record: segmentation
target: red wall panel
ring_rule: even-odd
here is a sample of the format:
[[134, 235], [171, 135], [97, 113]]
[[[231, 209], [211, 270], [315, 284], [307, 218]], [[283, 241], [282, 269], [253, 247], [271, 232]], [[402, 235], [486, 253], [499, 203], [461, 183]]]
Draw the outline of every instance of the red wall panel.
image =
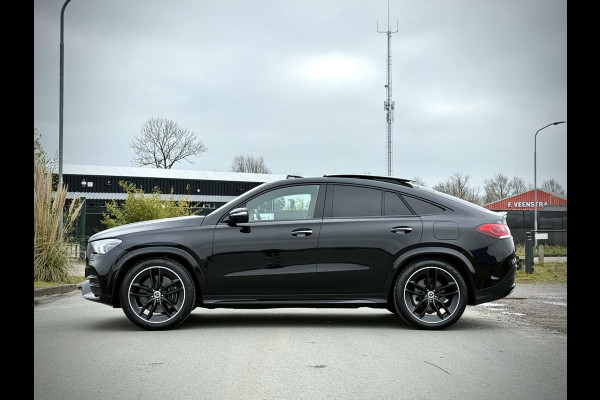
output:
[[[535, 206], [534, 201], [534, 190], [533, 190], [486, 205], [484, 207], [491, 210], [534, 210]], [[557, 205], [566, 206], [567, 202], [566, 198], [560, 197], [538, 189], [537, 193], [538, 211], [543, 210], [545, 206]]]

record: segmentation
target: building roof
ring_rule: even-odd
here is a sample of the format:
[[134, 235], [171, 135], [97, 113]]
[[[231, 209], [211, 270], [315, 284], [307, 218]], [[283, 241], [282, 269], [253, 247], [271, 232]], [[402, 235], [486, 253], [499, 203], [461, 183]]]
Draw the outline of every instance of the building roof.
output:
[[165, 169], [142, 167], [109, 166], [93, 165], [68, 164], [63, 164], [63, 174], [76, 175], [126, 177], [140, 177], [157, 178], [176, 179], [209, 180], [231, 181], [242, 182], [272, 182], [285, 179], [287, 175], [277, 174], [244, 173], [238, 172], [203, 171], [195, 170], [173, 169]]
[[492, 210], [535, 210], [535, 198], [538, 202], [537, 209], [548, 209], [549, 206], [558, 206], [567, 207], [567, 196], [546, 191], [538, 188], [536, 197], [534, 189], [516, 195], [507, 197], [484, 205], [483, 207]]
[[[235, 198], [235, 196], [200, 195], [160, 194], [161, 200], [168, 200], [171, 198], [176, 201], [185, 200], [192, 202], [208, 202], [225, 203]], [[66, 198], [69, 199], [80, 198], [84, 198], [92, 200], [125, 200], [127, 197], [127, 193], [109, 193], [87, 192], [67, 192]]]

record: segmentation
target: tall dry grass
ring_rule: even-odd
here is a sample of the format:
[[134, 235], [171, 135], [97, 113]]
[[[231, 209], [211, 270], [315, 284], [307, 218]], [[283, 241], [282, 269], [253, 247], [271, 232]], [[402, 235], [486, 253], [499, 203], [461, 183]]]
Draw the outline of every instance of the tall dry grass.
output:
[[65, 205], [67, 191], [65, 185], [59, 185], [54, 194], [52, 188], [52, 174], [37, 163], [34, 166], [34, 281], [66, 282], [69, 270], [69, 257], [70, 247], [73, 240], [71, 235], [75, 222], [83, 203], [75, 198], [63, 213], [63, 228], [61, 233], [60, 226], [60, 211]]

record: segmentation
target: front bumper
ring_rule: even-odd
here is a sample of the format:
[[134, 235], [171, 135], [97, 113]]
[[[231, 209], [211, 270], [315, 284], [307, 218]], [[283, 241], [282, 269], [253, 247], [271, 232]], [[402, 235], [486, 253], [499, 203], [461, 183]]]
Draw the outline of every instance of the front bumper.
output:
[[100, 296], [93, 293], [91, 286], [90, 280], [88, 279], [82, 283], [82, 287], [81, 289], [82, 293], [82, 297], [85, 299], [93, 301], [101, 302]]
[[92, 249], [89, 243], [86, 254], [86, 261], [85, 274], [86, 280], [82, 285], [82, 297], [85, 299], [109, 305], [113, 305], [113, 298], [115, 275], [115, 268], [120, 258], [127, 253], [117, 246], [106, 254], [96, 254], [92, 253]]

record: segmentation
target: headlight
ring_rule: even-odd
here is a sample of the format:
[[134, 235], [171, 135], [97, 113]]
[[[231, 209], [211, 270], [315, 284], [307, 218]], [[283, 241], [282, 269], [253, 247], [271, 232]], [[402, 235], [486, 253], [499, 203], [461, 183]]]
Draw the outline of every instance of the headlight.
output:
[[100, 254], [105, 254], [118, 245], [123, 241], [115, 238], [105, 239], [90, 242], [91, 246], [92, 244], [93, 253]]

